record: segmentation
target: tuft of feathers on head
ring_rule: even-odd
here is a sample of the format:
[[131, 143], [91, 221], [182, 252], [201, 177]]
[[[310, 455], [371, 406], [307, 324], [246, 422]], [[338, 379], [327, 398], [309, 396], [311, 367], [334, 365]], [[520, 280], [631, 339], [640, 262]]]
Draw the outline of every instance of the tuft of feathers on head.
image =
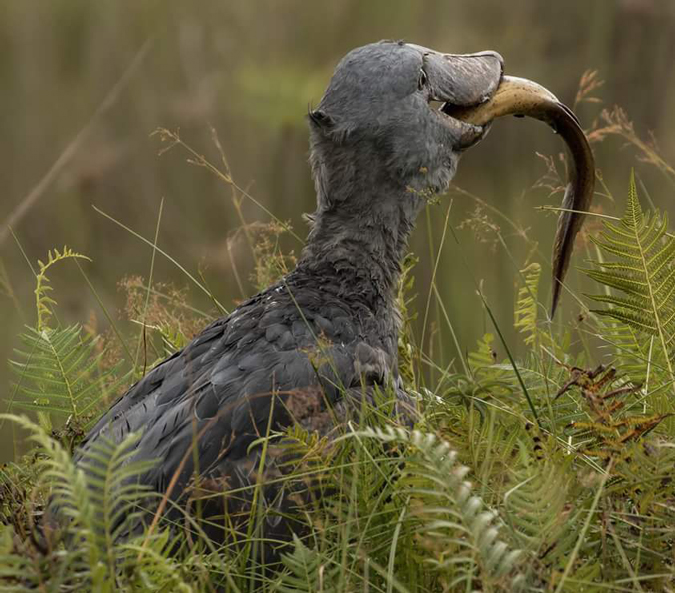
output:
[[324, 129], [328, 129], [332, 127], [334, 123], [333, 119], [323, 111], [319, 109], [312, 109], [311, 106], [308, 109], [308, 116], [311, 122], [317, 126]]

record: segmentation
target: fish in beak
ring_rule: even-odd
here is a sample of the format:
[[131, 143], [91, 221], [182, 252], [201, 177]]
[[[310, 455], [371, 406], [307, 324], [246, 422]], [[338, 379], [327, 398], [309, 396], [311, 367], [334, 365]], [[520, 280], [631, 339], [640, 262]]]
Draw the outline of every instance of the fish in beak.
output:
[[565, 142], [571, 157], [571, 163], [568, 169], [568, 183], [563, 200], [554, 241], [552, 260], [552, 272], [553, 286], [551, 312], [552, 319], [559, 302], [564, 279], [569, 266], [575, 238], [581, 227], [586, 212], [590, 207], [594, 193], [595, 175], [594, 157], [587, 139], [576, 116], [548, 90], [536, 83], [526, 79], [508, 76], [503, 76], [496, 91], [483, 102], [477, 105], [463, 106], [449, 103], [443, 108], [445, 113], [460, 121], [484, 127], [494, 120], [509, 115], [531, 117], [546, 122]]

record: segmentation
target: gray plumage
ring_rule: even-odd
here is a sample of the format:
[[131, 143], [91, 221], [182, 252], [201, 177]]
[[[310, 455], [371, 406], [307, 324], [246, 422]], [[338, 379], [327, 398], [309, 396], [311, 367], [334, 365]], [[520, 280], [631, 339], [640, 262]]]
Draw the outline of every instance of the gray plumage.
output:
[[[231, 314], [211, 324], [185, 348], [161, 363], [125, 393], [91, 430], [77, 455], [79, 460], [92, 442], [104, 435], [118, 441], [131, 431], [143, 431], [134, 459], [158, 459], [158, 464], [140, 479], [162, 494], [177, 476], [170, 498], [184, 505], [193, 475], [200, 474], [200, 487], [207, 483], [230, 487], [252, 482], [259, 454], [258, 447], [248, 448], [260, 436], [295, 422], [327, 434], [350, 414], [350, 392], [358, 402], [362, 387], [392, 386], [403, 404], [408, 403], [398, 374], [397, 353], [399, 318], [394, 300], [401, 262], [416, 216], [429, 196], [447, 190], [461, 152], [482, 138], [486, 130], [454, 120], [429, 104], [432, 99], [466, 106], [486, 100], [498, 86], [502, 72], [502, 58], [491, 52], [467, 56], [450, 56], [401, 42], [382, 42], [355, 49], [340, 62], [318, 107], [310, 113], [311, 166], [317, 193], [317, 206], [307, 243], [296, 269], [274, 285], [246, 301]], [[278, 489], [264, 495], [270, 504], [282, 505]]]

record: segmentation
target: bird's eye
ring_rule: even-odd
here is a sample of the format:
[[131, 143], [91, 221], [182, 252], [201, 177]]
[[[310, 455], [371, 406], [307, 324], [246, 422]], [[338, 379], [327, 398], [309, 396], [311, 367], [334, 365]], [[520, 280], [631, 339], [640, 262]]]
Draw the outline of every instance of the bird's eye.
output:
[[428, 80], [427, 77], [426, 73], [422, 68], [420, 71], [418, 82], [418, 90], [422, 90], [426, 85]]

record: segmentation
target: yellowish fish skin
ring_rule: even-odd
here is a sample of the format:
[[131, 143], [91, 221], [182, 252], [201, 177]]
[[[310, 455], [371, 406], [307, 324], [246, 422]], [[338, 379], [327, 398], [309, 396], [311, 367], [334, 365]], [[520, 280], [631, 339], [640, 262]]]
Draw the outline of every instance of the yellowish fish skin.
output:
[[553, 288], [552, 293], [551, 318], [554, 316], [560, 297], [564, 279], [569, 265], [575, 238], [582, 225], [585, 213], [590, 207], [594, 195], [595, 177], [594, 157], [587, 138], [578, 120], [572, 111], [557, 99], [554, 94], [535, 82], [518, 77], [504, 76], [497, 90], [489, 100], [476, 106], [455, 108], [445, 111], [457, 119], [477, 125], [487, 125], [494, 120], [508, 115], [527, 116], [547, 122], [565, 141], [572, 160], [568, 169], [568, 183], [563, 200], [554, 241], [552, 260]]

